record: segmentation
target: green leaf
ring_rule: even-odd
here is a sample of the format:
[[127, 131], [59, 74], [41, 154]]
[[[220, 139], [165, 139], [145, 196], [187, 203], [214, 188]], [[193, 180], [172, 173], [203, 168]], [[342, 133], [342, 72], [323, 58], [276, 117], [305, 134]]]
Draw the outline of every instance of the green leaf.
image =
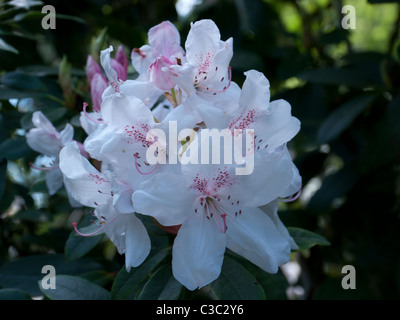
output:
[[321, 245], [326, 246], [330, 245], [329, 241], [327, 240], [322, 236], [318, 234], [301, 228], [295, 227], [288, 227], [289, 234], [290, 234], [298, 246], [300, 251], [301, 250], [305, 250], [310, 248], [316, 245]]
[[[58, 76], [59, 72], [59, 67], [57, 66], [35, 65], [26, 65], [24, 66], [19, 66], [17, 70], [31, 75], [39, 77], [52, 76]], [[85, 76], [86, 74], [84, 70], [79, 69], [75, 68], [71, 68], [71, 74], [75, 76]]]
[[69, 236], [66, 242], [65, 247], [65, 255], [68, 260], [74, 260], [79, 258], [83, 256], [96, 246], [99, 242], [102, 239], [103, 235], [98, 235], [90, 237], [86, 237], [80, 236], [74, 231], [72, 231]]
[[14, 89], [23, 91], [46, 92], [47, 88], [45, 85], [39, 78], [29, 74], [19, 71], [15, 71], [17, 72], [12, 72], [8, 73], [1, 78], [1, 83], [6, 86]]
[[0, 38], [0, 50], [8, 51], [16, 54], [19, 54], [19, 51], [11, 45], [7, 43], [7, 42]]
[[360, 70], [356, 69], [332, 68], [321, 68], [302, 72], [298, 76], [304, 80], [319, 83], [331, 85], [345, 85], [351, 87], [361, 87], [359, 88], [367, 87], [373, 85], [373, 81], [365, 76], [364, 72]]
[[337, 137], [371, 104], [375, 97], [375, 95], [371, 95], [365, 94], [366, 95], [359, 96], [348, 101], [335, 110], [324, 120], [319, 129], [317, 136], [317, 141], [321, 144], [329, 142]]
[[40, 92], [32, 92], [15, 90], [15, 89], [2, 85], [0, 85], [0, 100], [7, 100], [15, 98], [17, 99], [30, 98], [36, 97], [43, 96], [44, 93]]
[[126, 267], [124, 265], [121, 270], [118, 274], [113, 284], [111, 292], [111, 298], [120, 300], [125, 299], [135, 291], [138, 287], [146, 278], [150, 273], [151, 271], [155, 269], [168, 254], [170, 252], [170, 248], [165, 248], [152, 256], [146, 260], [143, 264], [136, 268], [132, 268], [129, 273], [126, 271]]
[[55, 279], [56, 281], [55, 286], [57, 287], [54, 289], [44, 289], [41, 285], [41, 280], [39, 283], [40, 288], [43, 293], [47, 297], [52, 300], [110, 300], [110, 292], [103, 288], [85, 279], [76, 276], [64, 275], [57, 275]]
[[6, 159], [10, 160], [14, 160], [34, 154], [34, 151], [27, 145], [25, 137], [20, 136], [16, 138], [12, 138], [8, 139], [1, 144], [0, 145], [0, 159], [6, 158]]
[[7, 161], [4, 159], [0, 161], [0, 200], [2, 199], [5, 187], [6, 180], [7, 166]]
[[27, 145], [25, 137], [19, 136], [20, 137], [7, 139], [7, 140], [0, 144], [0, 159], [6, 158], [6, 159], [10, 160], [14, 160], [34, 154], [34, 151]]
[[256, 279], [257, 281], [262, 287], [265, 293], [267, 300], [287, 300], [286, 290], [289, 285], [286, 279], [283, 274], [279, 271], [275, 274], [271, 274], [263, 270], [248, 260], [228, 250], [228, 255], [232, 257], [248, 270]]
[[158, 269], [144, 286], [137, 300], [174, 300], [178, 299], [183, 287], [173, 276], [171, 267], [168, 265], [164, 265]]
[[106, 285], [114, 279], [114, 275], [113, 274], [103, 270], [98, 270], [94, 271], [91, 271], [87, 273], [81, 274], [80, 277], [85, 279], [89, 281], [102, 287], [106, 286]]
[[308, 205], [308, 209], [312, 210], [316, 212], [326, 210], [331, 206], [332, 202], [336, 199], [346, 195], [347, 192], [354, 186], [358, 179], [358, 174], [356, 170], [348, 166], [346, 166], [338, 171], [326, 177], [321, 186], [312, 197]]
[[[15, 15], [13, 19], [17, 22], [21, 22], [22, 20], [31, 19], [42, 19], [48, 14], [43, 13], [40, 11], [29, 11], [27, 12], [20, 13], [16, 15]], [[74, 21], [82, 24], [86, 24], [86, 22], [84, 19], [74, 16], [67, 15], [63, 14], [56, 14], [56, 20], [60, 19]]]
[[15, 289], [0, 289], [0, 300], [31, 300], [31, 296], [23, 291]]
[[224, 300], [265, 300], [266, 298], [265, 292], [257, 280], [248, 270], [235, 260], [226, 256], [222, 268], [219, 278], [210, 284], [209, 287], [219, 299]]
[[56, 274], [65, 274], [78, 275], [90, 271], [102, 269], [102, 267], [99, 263], [86, 259], [75, 260], [70, 262], [65, 259], [64, 255], [58, 254], [46, 254], [42, 255], [35, 255], [19, 258], [3, 265], [0, 268], [0, 286], [4, 288], [13, 288], [25, 291], [31, 295], [36, 296], [42, 294], [37, 283], [46, 275], [41, 273], [43, 266], [48, 265], [54, 266], [56, 270]]
[[50, 213], [46, 211], [41, 211], [34, 209], [27, 209], [25, 210], [21, 210], [16, 213], [13, 217], [13, 219], [18, 219], [37, 223], [45, 221], [49, 221], [51, 217]]

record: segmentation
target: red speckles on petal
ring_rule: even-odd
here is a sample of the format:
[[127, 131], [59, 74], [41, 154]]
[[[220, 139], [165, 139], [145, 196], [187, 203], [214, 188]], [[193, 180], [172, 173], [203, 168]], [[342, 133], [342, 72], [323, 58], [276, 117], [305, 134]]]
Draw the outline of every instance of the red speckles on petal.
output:
[[192, 188], [197, 190], [201, 193], [205, 195], [209, 194], [208, 193], [208, 180], [205, 178], [199, 178], [199, 174], [197, 174], [194, 180], [194, 182], [192, 186]]
[[195, 175], [194, 181], [192, 185], [192, 188], [198, 191], [203, 195], [208, 196], [212, 196], [212, 197], [216, 196], [219, 190], [226, 187], [232, 186], [235, 182], [234, 178], [228, 173], [226, 168], [222, 169], [218, 169], [217, 174], [213, 177], [208, 179], [206, 178], [200, 178], [199, 174]]
[[240, 115], [240, 116], [231, 120], [228, 127], [230, 130], [237, 129], [242, 129], [240, 130], [248, 129], [251, 124], [255, 122], [256, 114], [256, 113], [255, 109], [249, 109], [245, 111]]
[[223, 169], [219, 169], [218, 172], [217, 176], [213, 178], [212, 179], [214, 185], [214, 189], [216, 190], [226, 186], [232, 186], [234, 182], [233, 180], [227, 171], [227, 169], [225, 168]]
[[199, 66], [198, 71], [199, 75], [201, 73], [208, 73], [210, 68], [213, 64], [215, 53], [214, 51], [208, 51], [208, 52], [204, 54], [202, 53], [198, 55], [196, 55], [197, 61]]
[[108, 183], [109, 181], [102, 177], [97, 174], [95, 174], [89, 173], [89, 178], [92, 178], [90, 179], [96, 183], [94, 184], [100, 185], [104, 183]]
[[145, 146], [149, 146], [150, 142], [146, 140], [146, 138], [147, 134], [150, 129], [150, 125], [143, 123], [139, 123], [135, 126], [131, 125], [132, 126], [126, 125], [124, 129], [127, 135], [133, 139], [128, 141], [128, 143], [138, 142]]
[[146, 56], [139, 48], [134, 48], [133, 51], [134, 52], [140, 55], [143, 59], [147, 57]]

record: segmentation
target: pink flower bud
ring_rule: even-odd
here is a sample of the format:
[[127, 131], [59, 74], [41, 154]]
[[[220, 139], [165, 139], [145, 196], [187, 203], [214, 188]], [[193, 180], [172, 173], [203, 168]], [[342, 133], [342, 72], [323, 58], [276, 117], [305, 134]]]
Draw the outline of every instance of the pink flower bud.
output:
[[115, 61], [119, 63], [122, 68], [121, 69], [121, 70], [116, 69], [118, 74], [118, 78], [123, 81], [126, 81], [128, 73], [129, 61], [124, 49], [123, 46], [119, 46], [115, 56]]
[[104, 91], [107, 87], [108, 86], [107, 82], [102, 74], [96, 73], [93, 77], [90, 83], [91, 94], [91, 98], [93, 106], [93, 110], [99, 113], [102, 100], [102, 95]]
[[[99, 64], [95, 61], [91, 55], [89, 55], [87, 59], [86, 68], [86, 74], [89, 81], [90, 82], [91, 82], [95, 74], [99, 74], [102, 75], [102, 72]], [[105, 77], [103, 75], [103, 77], [105, 81]]]

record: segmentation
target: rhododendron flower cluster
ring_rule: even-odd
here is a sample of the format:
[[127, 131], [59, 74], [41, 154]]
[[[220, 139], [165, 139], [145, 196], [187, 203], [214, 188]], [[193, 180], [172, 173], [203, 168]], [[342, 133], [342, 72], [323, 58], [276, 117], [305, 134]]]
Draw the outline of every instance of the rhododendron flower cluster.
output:
[[[222, 40], [217, 26], [210, 19], [193, 22], [183, 48], [179, 32], [172, 23], [165, 21], [148, 30], [148, 44], [132, 50], [131, 62], [138, 75], [137, 79], [127, 79], [128, 60], [122, 48], [111, 58], [113, 47], [103, 50], [100, 55], [101, 67], [89, 56], [87, 63], [87, 75], [91, 86], [92, 112], [87, 111], [89, 106], [86, 102], [80, 120], [88, 138], [80, 143], [73, 140], [70, 124], [59, 134], [41, 113], [34, 114], [35, 128], [28, 133], [28, 143], [35, 150], [55, 157], [54, 176], [62, 173], [63, 181], [69, 196], [84, 206], [94, 208], [94, 214], [97, 218], [92, 232], [84, 233], [74, 225], [77, 232], [84, 237], [105, 232], [125, 258], [127, 270], [140, 265], [150, 253], [151, 240], [139, 215], [152, 216], [161, 226], [177, 231], [172, 250], [172, 268], [175, 278], [190, 290], [203, 287], [219, 277], [226, 248], [244, 257], [267, 272], [275, 273], [280, 265], [288, 262], [291, 249], [298, 248], [278, 216], [278, 202], [294, 200], [300, 194], [301, 178], [286, 145], [299, 131], [300, 123], [291, 113], [291, 106], [284, 100], [270, 101], [269, 81], [262, 73], [252, 70], [245, 72], [245, 79], [241, 89], [232, 79], [231, 61], [233, 54], [233, 39]], [[48, 184], [52, 193], [61, 185], [52, 186], [48, 177]], [[93, 166], [90, 159], [96, 159], [101, 166]]]

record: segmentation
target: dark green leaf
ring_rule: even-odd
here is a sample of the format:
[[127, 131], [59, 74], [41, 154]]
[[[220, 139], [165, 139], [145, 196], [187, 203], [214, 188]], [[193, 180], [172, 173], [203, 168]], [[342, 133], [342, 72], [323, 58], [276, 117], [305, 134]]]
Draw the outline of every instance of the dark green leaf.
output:
[[4, 75], [1, 79], [1, 83], [6, 86], [17, 90], [26, 91], [43, 92], [47, 91], [47, 89], [43, 82], [39, 78], [29, 74], [21, 72], [11, 72]]
[[0, 289], [0, 300], [31, 300], [31, 297], [26, 293], [20, 290], [14, 289]]
[[34, 154], [34, 151], [27, 145], [25, 137], [18, 136], [20, 137], [8, 139], [1, 144], [0, 145], [0, 159], [6, 158], [6, 159], [10, 160], [14, 160]]
[[26, 221], [29, 221], [37, 223], [45, 221], [47, 221], [51, 218], [49, 213], [45, 211], [41, 211], [33, 209], [25, 209], [27, 210], [22, 210], [17, 212], [13, 217], [13, 219], [18, 219]]
[[4, 158], [3, 160], [0, 160], [0, 201], [2, 198], [5, 186], [6, 180], [7, 166], [7, 162]]
[[16, 288], [27, 292], [33, 296], [41, 295], [40, 290], [37, 282], [42, 279], [46, 275], [41, 273], [42, 269], [45, 265], [50, 265], [54, 266], [56, 270], [56, 274], [67, 274], [76, 275], [90, 271], [102, 269], [102, 266], [96, 262], [90, 260], [84, 259], [75, 260], [70, 262], [65, 259], [64, 255], [58, 254], [46, 254], [42, 255], [34, 255], [17, 259], [5, 264], [0, 267], [0, 286], [4, 288]]
[[170, 251], [169, 247], [158, 252], [149, 258], [140, 266], [136, 268], [132, 268], [129, 273], [124, 266], [118, 274], [113, 284], [111, 292], [111, 298], [120, 300], [125, 299], [144, 281], [151, 271], [155, 269], [163, 259], [167, 256]]
[[19, 54], [19, 51], [11, 45], [6, 42], [2, 39], [0, 37], [0, 50], [8, 51], [16, 54]]
[[325, 246], [330, 245], [329, 241], [327, 240], [322, 236], [318, 234], [301, 228], [293, 227], [289, 227], [287, 228], [290, 234], [291, 235], [298, 246], [300, 251], [301, 250], [305, 250], [310, 248], [316, 245], [321, 245]]
[[158, 269], [144, 286], [137, 300], [174, 300], [178, 299], [183, 287], [174, 277], [172, 273], [171, 267], [168, 265], [164, 265]]
[[108, 283], [112, 281], [114, 277], [112, 273], [109, 273], [103, 270], [95, 270], [97, 271], [93, 271], [86, 273], [82, 274], [79, 276], [89, 281], [102, 287], [106, 286]]
[[44, 94], [41, 92], [29, 92], [21, 91], [2, 85], [0, 85], [0, 100], [7, 100], [15, 98], [16, 99], [31, 98], [41, 96]]
[[263, 270], [246, 259], [232, 252], [228, 251], [229, 256], [231, 256], [237, 261], [241, 264], [255, 277], [257, 281], [262, 287], [265, 293], [267, 300], [283, 300], [287, 299], [286, 290], [289, 285], [286, 279], [280, 271], [275, 274], [271, 274]]
[[251, 273], [237, 261], [229, 257], [225, 256], [221, 272], [220, 277], [209, 285], [210, 288], [219, 299], [224, 300], [265, 300], [266, 298], [264, 290]]
[[41, 281], [39, 281], [39, 285], [41, 290], [49, 299], [54, 300], [110, 300], [110, 293], [105, 289], [85, 279], [76, 276], [64, 275], [57, 275], [55, 279], [56, 280], [55, 284], [56, 288], [54, 289], [44, 289], [41, 285]]
[[72, 231], [66, 242], [65, 247], [65, 254], [67, 260], [74, 260], [79, 258], [83, 256], [96, 246], [102, 238], [102, 235], [99, 235], [91, 237], [86, 237], [80, 236], [74, 231]]
[[298, 76], [304, 80], [312, 82], [334, 85], [344, 85], [352, 87], [361, 87], [361, 88], [370, 86], [374, 83], [370, 79], [366, 78], [364, 73], [360, 70], [356, 69], [350, 69], [328, 68], [323, 68], [301, 72]]
[[[59, 72], [59, 68], [55, 66], [35, 65], [25, 65], [27, 66], [22, 66], [18, 68], [19, 71], [35, 76], [39, 77], [50, 76], [58, 76]], [[75, 68], [71, 68], [71, 74], [75, 76], [85, 76], [86, 74], [84, 70], [79, 69]]]
[[317, 136], [317, 141], [321, 144], [329, 142], [337, 137], [342, 132], [371, 104], [375, 97], [374, 95], [364, 94], [348, 101], [335, 110], [324, 120], [319, 129]]
[[337, 172], [326, 177], [320, 189], [318, 189], [311, 199], [308, 205], [309, 209], [311, 209], [315, 211], [319, 211], [328, 209], [334, 200], [343, 196], [352, 188], [357, 181], [358, 175], [356, 171], [352, 168], [346, 166], [342, 169]]
[[[19, 22], [26, 19], [41, 19], [46, 16], [46, 14], [39, 11], [27, 11], [29, 12], [20, 13], [14, 16], [14, 21]], [[85, 24], [87, 24], [85, 20], [75, 16], [73, 16], [62, 14], [56, 14], [56, 19], [60, 19], [69, 20], [80, 23]]]

